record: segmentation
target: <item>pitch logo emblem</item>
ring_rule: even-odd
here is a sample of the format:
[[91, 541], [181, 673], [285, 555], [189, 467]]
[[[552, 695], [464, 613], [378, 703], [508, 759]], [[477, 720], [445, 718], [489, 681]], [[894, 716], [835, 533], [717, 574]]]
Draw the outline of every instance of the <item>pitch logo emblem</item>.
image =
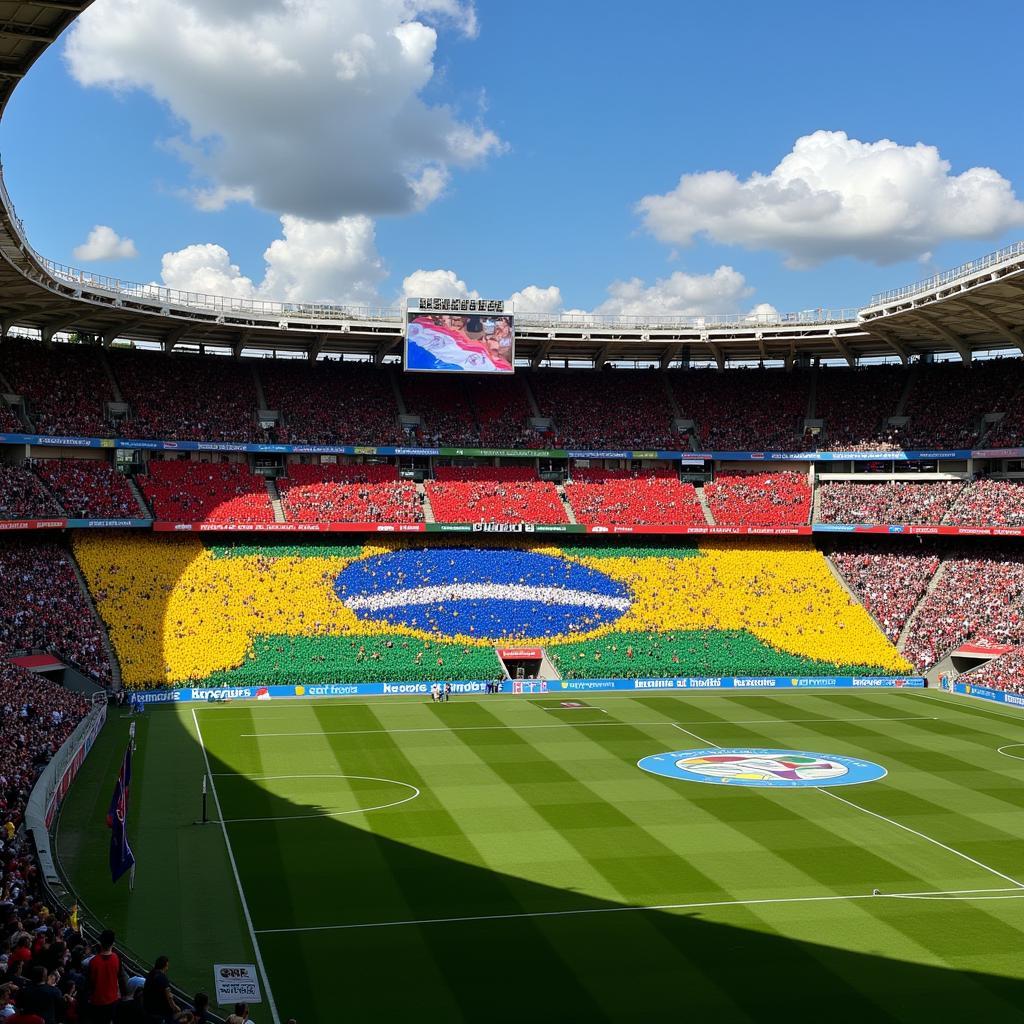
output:
[[638, 762], [638, 767], [653, 774], [686, 781], [763, 788], [808, 788], [859, 784], [879, 780], [887, 774], [886, 769], [872, 762], [836, 755], [799, 751], [762, 748], [709, 748], [698, 750], [676, 751], [647, 756]]

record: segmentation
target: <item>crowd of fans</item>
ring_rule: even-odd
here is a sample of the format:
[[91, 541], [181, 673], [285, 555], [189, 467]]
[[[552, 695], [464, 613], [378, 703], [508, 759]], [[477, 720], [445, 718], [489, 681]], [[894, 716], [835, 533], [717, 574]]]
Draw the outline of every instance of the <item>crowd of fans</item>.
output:
[[29, 467], [0, 464], [0, 520], [26, 520], [59, 517], [63, 515], [62, 509], [44, 489], [38, 478]]
[[823, 523], [870, 524], [938, 524], [943, 522], [964, 486], [962, 481], [936, 481], [922, 482], [894, 481], [882, 483], [866, 483], [844, 481], [826, 483], [820, 486], [817, 521]]
[[312, 365], [304, 361], [265, 360], [259, 364], [258, 370], [268, 408], [281, 414], [283, 420], [274, 432], [276, 442], [293, 444], [390, 445], [405, 440], [398, 421], [399, 411], [388, 370], [360, 362], [323, 359]]
[[157, 520], [176, 522], [205, 522], [270, 523], [275, 520], [264, 478], [251, 472], [247, 465], [239, 463], [215, 463], [150, 460], [147, 474], [138, 477], [138, 482]]
[[468, 467], [453, 466], [436, 468], [435, 479], [426, 483], [425, 488], [436, 521], [441, 523], [464, 522], [556, 524], [569, 522], [565, 508], [554, 484], [540, 480], [535, 469], [518, 466], [474, 466]]
[[911, 622], [904, 646], [905, 654], [924, 672], [958, 645], [968, 640], [986, 640], [999, 643], [1016, 643], [1024, 639], [1020, 632], [1020, 603], [1024, 593], [1024, 558], [1014, 550], [985, 550], [981, 552], [956, 551], [944, 557], [937, 583], [921, 603]]
[[110, 667], [100, 627], [80, 588], [70, 555], [64, 548], [52, 543], [10, 543], [0, 544], [0, 578], [4, 582], [0, 592], [0, 652], [39, 649], [47, 650], [80, 668], [105, 686], [110, 682]]
[[1020, 694], [1024, 694], [1024, 645], [1017, 645], [1004, 654], [988, 662], [969, 674], [966, 680], [973, 684]]
[[24, 428], [11, 406], [0, 396], [0, 432], [9, 433], [22, 433]]
[[749, 525], [779, 527], [808, 524], [810, 518], [812, 493], [806, 474], [798, 472], [757, 472], [731, 474], [719, 473], [713, 481], [704, 485], [704, 494], [717, 525]]
[[830, 557], [844, 579], [866, 608], [881, 626], [888, 638], [895, 643], [939, 567], [940, 559], [937, 549], [919, 544], [912, 547], [896, 546], [889, 539], [881, 541], [863, 541], [846, 549], [833, 552]]
[[578, 522], [586, 524], [627, 525], [704, 525], [706, 520], [693, 484], [681, 482], [673, 470], [608, 470], [596, 468], [578, 468], [571, 471], [572, 480], [565, 485], [566, 496]]
[[126, 479], [111, 463], [97, 459], [62, 459], [58, 460], [38, 460], [32, 466], [71, 518], [107, 519], [112, 518], [139, 518], [142, 513]]
[[105, 419], [105, 404], [114, 398], [112, 387], [96, 349], [92, 346], [61, 344], [48, 347], [39, 342], [9, 338], [2, 343], [3, 375], [16, 394], [26, 399], [31, 419], [38, 433], [69, 436], [104, 437], [113, 435], [113, 428]]
[[810, 392], [810, 373], [806, 370], [729, 369], [725, 371], [700, 369], [669, 373], [669, 380], [683, 418], [694, 420], [698, 448], [702, 450], [737, 451], [781, 450], [797, 451], [814, 446], [812, 440], [804, 436], [804, 421], [808, 411]]
[[421, 522], [425, 519], [420, 495], [414, 483], [399, 480], [397, 467], [390, 465], [351, 465], [335, 464], [315, 465], [291, 464], [288, 468], [288, 476], [277, 480], [277, 484], [286, 520], [292, 522], [358, 522], [403, 523]]
[[258, 402], [253, 366], [225, 357], [182, 355], [162, 356], [147, 352], [111, 349], [107, 355], [124, 399], [131, 407], [131, 416], [119, 426], [123, 437], [234, 442], [265, 441], [265, 437], [258, 427], [256, 416]]
[[[1024, 360], [1008, 359], [856, 367], [687, 369], [668, 371], [608, 369], [602, 371], [522, 370], [510, 377], [473, 377], [469, 387], [458, 377], [403, 374], [394, 367], [353, 360], [238, 360], [219, 355], [169, 354], [58, 342], [50, 346], [18, 338], [4, 341], [3, 383], [26, 400], [28, 414], [37, 432], [69, 436], [120, 436], [213, 441], [385, 445], [414, 441], [427, 446], [560, 447], [572, 449], [688, 449], [690, 440], [676, 430], [675, 418], [694, 421], [694, 446], [714, 450], [884, 450], [888, 448], [967, 448], [975, 445], [1016, 446], [1024, 442]], [[277, 427], [263, 430], [256, 421], [260, 380], [266, 406], [282, 415]], [[409, 434], [400, 427], [396, 382], [408, 413], [421, 417], [420, 427]], [[129, 404], [128, 417], [108, 422], [105, 405], [119, 397]], [[540, 438], [529, 422], [535, 412], [552, 421], [552, 433]], [[18, 431], [23, 427], [0, 401], [0, 430]], [[805, 418], [823, 420], [823, 431], [805, 430]], [[888, 423], [898, 412], [908, 420], [901, 426]], [[985, 416], [1004, 414], [990, 430]]]
[[815, 403], [815, 417], [824, 421], [825, 440], [815, 445], [821, 450], [881, 450], [897, 447], [894, 431], [884, 421], [895, 413], [907, 379], [907, 369], [899, 366], [880, 365], [854, 368], [821, 366], [817, 377]]
[[1024, 526], [1024, 481], [991, 479], [983, 478], [968, 483], [954, 501], [945, 521], [950, 524], [964, 526], [998, 526], [1017, 527]]
[[551, 447], [582, 450], [627, 449], [679, 450], [688, 447], [687, 440], [673, 428], [674, 415], [664, 375], [655, 371], [628, 371], [607, 369], [601, 372], [582, 375], [564, 371], [544, 371], [530, 374], [529, 383], [542, 416], [552, 420], [552, 436], [547, 440]]

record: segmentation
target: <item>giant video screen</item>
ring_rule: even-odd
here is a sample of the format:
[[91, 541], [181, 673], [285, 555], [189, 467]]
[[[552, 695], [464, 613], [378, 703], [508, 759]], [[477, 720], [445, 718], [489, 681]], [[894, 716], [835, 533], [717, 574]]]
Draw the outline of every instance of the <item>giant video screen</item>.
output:
[[405, 370], [413, 372], [510, 374], [514, 372], [514, 317], [509, 313], [473, 310], [438, 311], [431, 309], [409, 309], [407, 316], [405, 347]]

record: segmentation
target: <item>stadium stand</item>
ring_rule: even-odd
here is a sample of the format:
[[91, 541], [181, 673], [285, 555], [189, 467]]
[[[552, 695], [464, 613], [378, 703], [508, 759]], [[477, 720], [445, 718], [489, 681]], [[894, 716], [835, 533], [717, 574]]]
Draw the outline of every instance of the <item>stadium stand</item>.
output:
[[885, 421], [895, 414], [907, 380], [907, 370], [900, 366], [882, 365], [855, 368], [822, 366], [818, 369], [816, 385], [815, 415], [824, 421], [826, 440], [818, 443], [817, 448], [833, 450], [884, 450], [898, 447], [898, 429], [885, 426]]
[[806, 474], [798, 472], [765, 472], [757, 473], [718, 474], [713, 482], [705, 484], [704, 493], [716, 523], [722, 525], [790, 526], [807, 524], [810, 518], [812, 494]]
[[147, 474], [138, 476], [138, 482], [157, 519], [176, 522], [203, 522], [271, 523], [275, 520], [263, 476], [254, 475], [245, 465], [234, 463], [214, 463], [150, 460]]
[[125, 477], [109, 462], [89, 459], [62, 459], [58, 460], [39, 460], [32, 466], [70, 517], [98, 519], [117, 518], [139, 518], [141, 512]]
[[9, 520], [28, 520], [63, 516], [63, 511], [50, 495], [45, 492], [39, 480], [29, 467], [0, 464], [0, 519]]
[[288, 477], [280, 478], [277, 482], [286, 519], [293, 522], [362, 522], [401, 523], [422, 522], [425, 517], [415, 484], [400, 481], [396, 467], [387, 465], [314, 465], [292, 464], [288, 468]]
[[530, 424], [531, 411], [522, 375], [507, 377], [491, 375], [480, 379], [472, 390], [472, 399], [476, 413], [481, 444], [491, 446], [533, 448], [541, 446], [544, 442]]
[[547, 371], [530, 374], [529, 381], [541, 415], [551, 419], [554, 426], [553, 447], [575, 449], [635, 448], [679, 450], [687, 446], [686, 439], [673, 429], [673, 412], [667, 391], [665, 376], [657, 371], [623, 371], [607, 369], [601, 372], [582, 375], [569, 371]]
[[104, 437], [113, 435], [112, 427], [104, 420], [104, 404], [114, 398], [110, 382], [102, 365], [99, 351], [93, 346], [63, 344], [47, 347], [40, 342], [8, 338], [2, 345], [3, 374], [16, 393], [27, 399], [32, 422], [37, 433], [64, 436]]
[[11, 433], [20, 433], [24, 431], [24, 427], [16, 415], [11, 407], [7, 402], [0, 399], [0, 432]]
[[706, 521], [693, 484], [680, 482], [675, 472], [669, 469], [632, 471], [581, 468], [572, 470], [572, 480], [565, 485], [566, 496], [578, 522], [587, 524], [632, 525], [662, 524], [669, 525], [703, 525]]
[[409, 374], [401, 379], [400, 385], [407, 414], [420, 416], [421, 422], [414, 432], [415, 442], [425, 445], [479, 446], [480, 434], [470, 399], [471, 389], [459, 377]]
[[357, 362], [323, 359], [311, 365], [303, 361], [267, 360], [260, 363], [258, 368], [268, 408], [280, 412], [284, 423], [274, 431], [279, 443], [308, 444], [394, 444], [404, 439], [398, 420], [398, 408], [388, 370]]
[[819, 492], [818, 522], [826, 523], [871, 524], [938, 524], [942, 522], [965, 485], [960, 481], [934, 481], [924, 482], [892, 481], [884, 483], [830, 482], [821, 485]]
[[527, 467], [513, 466], [493, 467], [483, 466], [463, 467], [437, 467], [434, 480], [424, 484], [436, 522], [471, 522], [551, 524], [569, 522], [566, 512], [554, 484], [540, 480], [535, 470]]
[[1024, 560], [1015, 550], [985, 550], [980, 552], [955, 550], [944, 555], [938, 584], [922, 601], [912, 620], [904, 646], [905, 653], [921, 671], [927, 670], [958, 645], [969, 640], [988, 640], [1001, 643], [1014, 642], [1020, 627], [1020, 602], [1024, 592]]
[[120, 425], [120, 434], [125, 437], [245, 442], [266, 440], [256, 421], [257, 396], [252, 366], [224, 357], [180, 355], [167, 356], [147, 352], [110, 349], [108, 356], [123, 397], [131, 406], [131, 417]]
[[965, 526], [1024, 526], [1024, 480], [978, 479], [967, 484], [954, 501], [945, 519], [946, 524]]
[[849, 586], [882, 627], [887, 637], [895, 643], [939, 567], [940, 557], [937, 549], [918, 545], [912, 548], [894, 548], [891, 541], [863, 541], [847, 550], [835, 551], [829, 556]]
[[698, 448], [703, 450], [740, 451], [779, 450], [796, 451], [815, 446], [810, 439], [804, 437], [803, 422], [808, 410], [810, 380], [809, 372], [804, 370], [729, 369], [725, 371], [699, 369], [668, 373], [669, 379], [678, 405], [685, 419], [692, 419], [696, 425]]
[[993, 359], [975, 362], [966, 366], [959, 363], [945, 363], [923, 364], [919, 366], [907, 401], [906, 412], [910, 419], [901, 441], [905, 447], [927, 447], [941, 449], [971, 448], [985, 431], [982, 421], [985, 414], [1006, 411], [1024, 379], [1024, 366], [1020, 360]]
[[70, 556], [65, 549], [52, 543], [0, 543], [0, 576], [4, 584], [0, 591], [0, 652], [39, 649], [46, 650], [71, 663], [104, 685], [110, 685], [111, 672], [100, 628], [80, 589]]

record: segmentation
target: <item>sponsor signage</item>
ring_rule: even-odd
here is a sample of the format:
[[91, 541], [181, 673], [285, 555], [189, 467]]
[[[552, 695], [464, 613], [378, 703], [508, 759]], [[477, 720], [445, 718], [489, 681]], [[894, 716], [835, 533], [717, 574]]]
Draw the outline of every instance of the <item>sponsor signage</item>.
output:
[[971, 683], [954, 682], [952, 686], [952, 693], [974, 697], [1008, 705], [1013, 707], [1024, 708], [1024, 695], [1007, 691], [994, 689]]
[[499, 658], [516, 660], [539, 659], [543, 658], [543, 652], [541, 648], [537, 647], [520, 647], [516, 648], [497, 648], [496, 652]]
[[[499, 690], [504, 693], [539, 692], [696, 690], [717, 689], [790, 689], [794, 687], [810, 689], [924, 687], [924, 677], [810, 677], [804, 678], [782, 677], [679, 677], [659, 679], [609, 679], [499, 680]], [[428, 696], [431, 683], [427, 681], [398, 681], [379, 683], [345, 683], [174, 688], [133, 691], [133, 698], [137, 703], [152, 704], [188, 702], [221, 702], [231, 700], [309, 698], [349, 696], [416, 695]], [[452, 682], [452, 694], [482, 694], [497, 680], [463, 680]]]
[[232, 1004], [239, 1002], [252, 1003], [262, 1002], [260, 987], [255, 965], [249, 964], [215, 964], [214, 969], [216, 1000], [219, 1005]]

